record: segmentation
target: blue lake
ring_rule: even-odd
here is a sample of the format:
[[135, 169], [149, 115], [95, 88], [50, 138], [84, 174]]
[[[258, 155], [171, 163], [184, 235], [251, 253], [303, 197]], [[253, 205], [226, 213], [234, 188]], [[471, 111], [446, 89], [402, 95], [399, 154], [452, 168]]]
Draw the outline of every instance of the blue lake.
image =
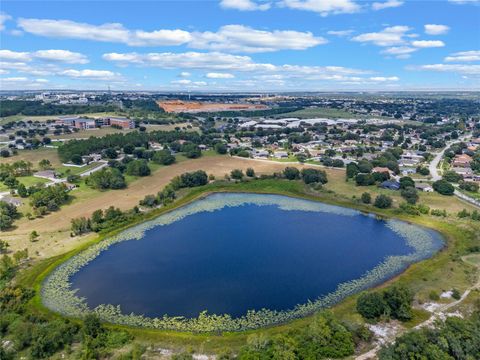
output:
[[[197, 211], [164, 225], [157, 225], [145, 231], [143, 239], [123, 241], [113, 244], [70, 277], [71, 289], [78, 289], [77, 295], [85, 298], [90, 309], [101, 304], [120, 305], [123, 313], [143, 314], [150, 317], [175, 316], [195, 317], [203, 310], [218, 314], [228, 313], [234, 317], [242, 316], [249, 310], [266, 308], [274, 310], [286, 310], [335, 291], [339, 284], [359, 278], [389, 257], [407, 255], [415, 251], [404, 237], [392, 230], [385, 221], [348, 209], [336, 211], [311, 210], [317, 203], [274, 195], [250, 195], [267, 203], [248, 202], [218, 208], [213, 211]], [[197, 207], [203, 201], [221, 203], [241, 194], [215, 194], [196, 202]], [[431, 255], [442, 247], [443, 242], [437, 233], [423, 229], [431, 238]], [[289, 203], [302, 202], [308, 209], [286, 209], [275, 203], [276, 199]], [[327, 205], [318, 205], [333, 209], [343, 209]]]

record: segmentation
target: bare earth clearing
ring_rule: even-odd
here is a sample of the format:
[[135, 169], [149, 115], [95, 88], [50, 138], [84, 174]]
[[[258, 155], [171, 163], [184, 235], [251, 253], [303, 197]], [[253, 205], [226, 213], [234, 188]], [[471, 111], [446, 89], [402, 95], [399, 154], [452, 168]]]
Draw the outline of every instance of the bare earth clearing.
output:
[[177, 113], [182, 112], [190, 113], [201, 112], [235, 111], [254, 110], [264, 110], [269, 108], [265, 105], [251, 104], [244, 103], [244, 104], [216, 103], [209, 103], [189, 101], [173, 100], [168, 101], [157, 101], [158, 105], [167, 112]]

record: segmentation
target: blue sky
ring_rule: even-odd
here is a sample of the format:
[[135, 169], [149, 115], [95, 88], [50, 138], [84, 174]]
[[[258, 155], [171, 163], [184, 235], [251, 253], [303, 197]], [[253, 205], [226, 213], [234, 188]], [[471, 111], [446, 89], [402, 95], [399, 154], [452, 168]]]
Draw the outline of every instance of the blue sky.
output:
[[1, 90], [18, 89], [115, 89], [181, 91], [322, 91], [345, 90], [444, 90], [455, 89], [476, 90], [480, 89], [480, 0], [405, 1], [399, 0], [360, 1], [356, 0], [279, 0], [141, 1], [7, 1], [0, 4], [0, 86]]

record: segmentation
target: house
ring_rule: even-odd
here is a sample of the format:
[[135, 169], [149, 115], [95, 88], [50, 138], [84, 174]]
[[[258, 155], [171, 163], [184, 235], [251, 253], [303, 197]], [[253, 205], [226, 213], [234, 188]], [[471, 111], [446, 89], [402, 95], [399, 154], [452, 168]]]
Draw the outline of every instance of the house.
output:
[[254, 150], [253, 155], [254, 157], [261, 158], [267, 158], [269, 156], [269, 152], [266, 150]]
[[400, 188], [400, 184], [398, 181], [392, 180], [388, 180], [383, 182], [378, 186], [385, 189], [394, 190], [399, 190]]
[[2, 197], [1, 196], [0, 201], [6, 202], [17, 207], [21, 205], [22, 205], [22, 201], [20, 199], [16, 198], [6, 195]]
[[372, 169], [372, 173], [387, 173], [391, 176], [393, 176], [393, 172], [389, 169], [386, 167], [375, 167]]
[[274, 157], [277, 158], [288, 158], [288, 154], [287, 152], [277, 151], [278, 152], [274, 152]]
[[468, 167], [470, 166], [470, 162], [474, 159], [468, 155], [466, 154], [462, 154], [460, 155], [456, 155], [452, 163], [453, 167]]
[[415, 188], [418, 190], [425, 192], [433, 192], [433, 188], [430, 184], [424, 183], [415, 183]]
[[473, 174], [473, 172], [471, 168], [469, 167], [453, 167], [452, 170], [453, 171], [458, 174], [463, 176], [463, 178], [472, 178]]

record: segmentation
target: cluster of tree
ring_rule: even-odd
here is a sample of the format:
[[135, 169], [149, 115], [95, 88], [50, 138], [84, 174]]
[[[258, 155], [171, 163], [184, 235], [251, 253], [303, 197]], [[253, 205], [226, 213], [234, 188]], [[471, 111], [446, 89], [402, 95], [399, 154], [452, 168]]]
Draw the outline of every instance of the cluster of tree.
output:
[[10, 164], [6, 163], [0, 164], [0, 180], [4, 181], [4, 179], [10, 176], [14, 177], [25, 176], [31, 175], [33, 170], [33, 164], [28, 161], [20, 160]]
[[380, 172], [370, 173], [374, 167], [386, 167], [395, 174], [399, 174], [400, 170], [397, 161], [402, 153], [402, 149], [397, 148], [393, 148], [387, 150], [371, 161], [365, 159], [347, 164], [346, 169], [346, 175], [347, 179], [355, 178], [356, 184], [364, 186], [372, 185], [377, 182], [381, 182], [389, 179], [390, 177], [388, 172]]
[[173, 164], [176, 160], [174, 155], [171, 154], [170, 150], [166, 149], [164, 149], [155, 152], [152, 158], [152, 161], [158, 164], [163, 165], [169, 165]]
[[459, 174], [454, 171], [447, 171], [443, 173], [442, 178], [442, 179], [451, 183], [457, 183], [463, 180], [463, 176]]
[[58, 210], [60, 206], [67, 202], [69, 198], [68, 192], [66, 186], [62, 183], [38, 189], [40, 190], [34, 192], [30, 197], [30, 203], [32, 207], [42, 215], [50, 211], [54, 211]]
[[479, 184], [474, 182], [465, 181], [461, 181], [459, 184], [459, 188], [466, 191], [473, 192], [475, 193], [479, 191]]
[[10, 116], [19, 114], [32, 116], [41, 115], [59, 115], [78, 114], [104, 112], [112, 112], [118, 109], [113, 105], [71, 105], [47, 104], [40, 101], [10, 100], [0, 100], [0, 117]]
[[357, 298], [356, 308], [359, 314], [366, 319], [373, 320], [378, 320], [381, 318], [387, 318], [396, 319], [402, 321], [409, 321], [412, 317], [412, 311], [413, 293], [407, 288], [399, 284], [395, 284], [381, 291], [364, 292]]
[[93, 212], [91, 218], [79, 217], [81, 218], [72, 219], [71, 224], [71, 230], [73, 235], [78, 235], [90, 232], [92, 231], [97, 232], [104, 230], [109, 230], [126, 224], [137, 218], [140, 214], [139, 210], [136, 206], [132, 209], [127, 211], [122, 211], [119, 209], [112, 206], [104, 211], [100, 209]]
[[458, 212], [457, 216], [459, 217], [457, 218], [462, 218], [462, 219], [466, 218], [477, 221], [480, 221], [480, 214], [477, 210], [473, 210], [471, 213], [469, 212], [465, 209], [461, 210], [463, 211]]
[[0, 230], [5, 231], [3, 230], [8, 230], [13, 224], [14, 220], [15, 220], [20, 217], [20, 214], [19, 214], [15, 205], [8, 203], [4, 201], [0, 201]]
[[[72, 219], [71, 224], [71, 230], [73, 235], [79, 235], [93, 231], [98, 232], [104, 230], [108, 230], [125, 225], [138, 218], [142, 215], [136, 205], [133, 209], [126, 211], [122, 211], [117, 208], [111, 207], [104, 211], [100, 210], [96, 210], [90, 218], [81, 217], [81, 218]], [[176, 197], [176, 191], [182, 188], [190, 188], [208, 184], [208, 175], [202, 169], [194, 172], [188, 172], [176, 177], [161, 191], [154, 195], [147, 195], [144, 199], [140, 201], [140, 205], [150, 207], [161, 205], [166, 205], [172, 202]], [[108, 168], [107, 170], [118, 170], [116, 169]], [[97, 172], [103, 171], [103, 169]]]
[[305, 184], [312, 184], [317, 183], [322, 184], [326, 184], [328, 181], [327, 175], [325, 171], [311, 168], [305, 168], [301, 170], [301, 171], [294, 167], [286, 167], [283, 171], [283, 175], [286, 179], [290, 180], [294, 180], [301, 179], [303, 180]]
[[371, 335], [365, 328], [349, 329], [347, 325], [340, 322], [331, 313], [325, 312], [319, 314], [314, 317], [309, 325], [302, 329], [295, 330], [285, 334], [268, 337], [264, 335], [252, 335], [248, 340], [247, 345], [242, 348], [236, 358], [239, 360], [248, 360], [259, 359], [263, 360], [286, 359], [320, 359], [343, 358], [354, 354], [355, 345]]
[[477, 309], [470, 317], [465, 319], [454, 316], [448, 318], [443, 322], [437, 323], [435, 327], [423, 327], [422, 329], [410, 331], [395, 339], [395, 342], [382, 348], [379, 354], [379, 360], [386, 360], [423, 359], [443, 359], [447, 360], [454, 359], [480, 359], [480, 311], [477, 303]]
[[95, 189], [103, 190], [108, 189], [122, 189], [126, 187], [126, 182], [124, 177], [122, 173], [119, 169], [112, 167], [107, 167], [93, 173], [87, 177], [85, 181], [87, 185]]
[[436, 181], [432, 184], [433, 189], [439, 193], [443, 195], [445, 195], [450, 196], [454, 194], [455, 189], [453, 185], [447, 181], [443, 179]]
[[[165, 131], [141, 132], [136, 131], [125, 134], [111, 134], [100, 138], [94, 137], [82, 140], [73, 140], [66, 143], [58, 149], [59, 156], [63, 163], [71, 161], [73, 156], [84, 156], [93, 153], [103, 152], [107, 149], [123, 149], [126, 147], [131, 149], [140, 148], [149, 149], [149, 142], [157, 142], [166, 145], [173, 151], [181, 151], [187, 153], [193, 157], [198, 155], [198, 150], [190, 144], [198, 145], [203, 143], [208, 144], [212, 141], [208, 136], [200, 135], [195, 132]], [[186, 141], [183, 145], [179, 141]]]
[[111, 350], [122, 346], [131, 341], [132, 337], [129, 333], [119, 330], [112, 330], [104, 328], [95, 316], [89, 314], [81, 324], [64, 319], [50, 319], [40, 314], [30, 312], [26, 304], [34, 295], [34, 290], [10, 283], [0, 288], [0, 337], [12, 341], [12, 346], [0, 346], [0, 360], [11, 360], [24, 357], [31, 359], [43, 359], [50, 358], [60, 351], [66, 349], [70, 351], [73, 343], [81, 344], [77, 354], [83, 359], [93, 359], [104, 358], [111, 353]]

